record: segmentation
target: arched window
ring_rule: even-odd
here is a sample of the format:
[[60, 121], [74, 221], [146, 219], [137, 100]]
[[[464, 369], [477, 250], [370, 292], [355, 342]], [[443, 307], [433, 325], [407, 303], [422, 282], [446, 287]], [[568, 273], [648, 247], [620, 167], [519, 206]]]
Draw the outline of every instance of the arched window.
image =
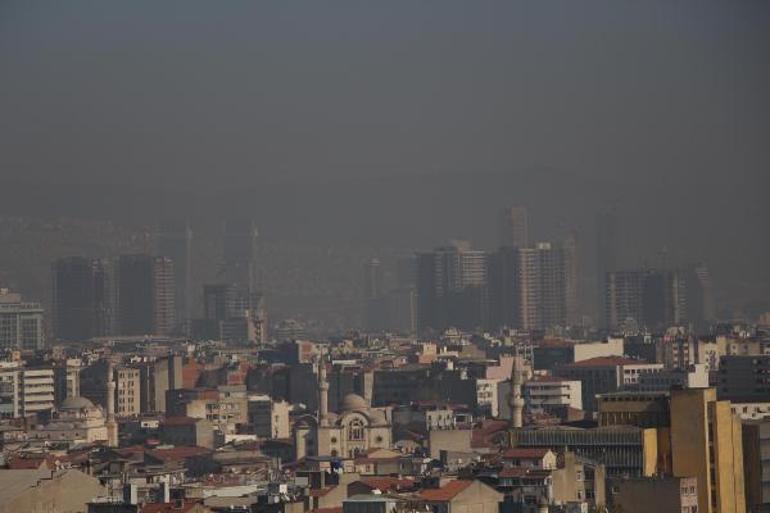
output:
[[353, 419], [348, 426], [348, 440], [353, 441], [361, 441], [365, 439], [364, 423], [359, 419]]

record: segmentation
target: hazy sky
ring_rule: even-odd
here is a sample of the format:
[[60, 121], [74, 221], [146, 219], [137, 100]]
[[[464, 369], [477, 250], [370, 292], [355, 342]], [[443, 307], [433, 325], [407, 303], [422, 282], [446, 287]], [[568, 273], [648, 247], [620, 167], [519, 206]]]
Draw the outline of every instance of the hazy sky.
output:
[[[554, 0], [316, 1], [1, 0], [0, 5], [0, 210], [88, 217], [150, 211], [146, 192], [85, 193], [71, 184], [147, 186], [195, 193], [197, 197], [180, 196], [161, 207], [185, 213], [240, 207], [256, 218], [265, 235], [423, 248], [450, 237], [465, 237], [492, 247], [496, 210], [513, 202], [529, 205], [538, 238], [553, 237], [558, 230], [578, 228], [589, 274], [595, 211], [612, 202], [620, 206], [626, 263], [638, 264], [665, 247], [681, 261], [704, 260], [713, 268], [717, 281], [737, 297], [767, 300], [770, 293], [768, 199], [770, 168], [770, 0]], [[23, 192], [8, 179], [34, 183]], [[214, 188], [235, 190], [207, 197]]]
[[395, 1], [67, 1], [0, 1], [0, 169], [3, 176], [40, 177], [119, 183], [157, 179], [168, 182], [252, 184], [294, 177], [484, 172], [543, 166], [589, 178], [650, 182], [660, 179], [755, 180], [768, 170], [770, 116], [770, 2], [721, 0]]

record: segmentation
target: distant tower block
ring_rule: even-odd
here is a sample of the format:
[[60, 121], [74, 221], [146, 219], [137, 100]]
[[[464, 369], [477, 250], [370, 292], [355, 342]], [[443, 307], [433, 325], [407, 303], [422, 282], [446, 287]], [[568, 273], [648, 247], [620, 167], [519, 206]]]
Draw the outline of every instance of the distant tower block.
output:
[[529, 225], [527, 208], [523, 206], [514, 206], [503, 209], [500, 215], [499, 227], [500, 233], [500, 245], [504, 247], [515, 247], [524, 248], [529, 246]]

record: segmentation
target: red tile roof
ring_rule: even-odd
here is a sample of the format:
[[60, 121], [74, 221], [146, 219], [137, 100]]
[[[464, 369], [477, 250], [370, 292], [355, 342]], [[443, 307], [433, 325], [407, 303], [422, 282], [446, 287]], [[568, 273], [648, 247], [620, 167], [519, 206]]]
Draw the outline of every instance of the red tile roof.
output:
[[151, 456], [164, 461], [182, 460], [189, 457], [197, 456], [211, 453], [210, 450], [202, 447], [192, 446], [182, 446], [166, 449], [154, 449], [148, 452]]
[[425, 489], [420, 492], [420, 498], [426, 501], [441, 502], [450, 501], [463, 491], [469, 487], [474, 482], [469, 480], [455, 480], [448, 483], [442, 487], [437, 489]]
[[390, 491], [399, 491], [412, 488], [415, 486], [415, 482], [410, 479], [400, 479], [396, 477], [383, 476], [381, 477], [372, 477], [362, 478], [360, 482], [373, 489], [379, 490], [383, 492]]
[[481, 448], [493, 446], [497, 436], [506, 430], [509, 424], [509, 421], [499, 420], [487, 419], [482, 422], [480, 426], [473, 428], [471, 435], [471, 448]]
[[567, 367], [603, 367], [645, 364], [648, 362], [617, 356], [606, 356], [604, 357], [597, 357], [568, 364]]
[[538, 448], [511, 448], [506, 450], [502, 453], [502, 457], [507, 459], [511, 458], [528, 459], [541, 459], [546, 456], [550, 449]]

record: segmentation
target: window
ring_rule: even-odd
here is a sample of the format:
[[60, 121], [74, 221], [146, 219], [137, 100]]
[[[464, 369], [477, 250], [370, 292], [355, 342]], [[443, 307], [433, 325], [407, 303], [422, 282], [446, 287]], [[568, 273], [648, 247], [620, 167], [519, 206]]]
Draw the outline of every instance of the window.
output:
[[353, 419], [348, 426], [348, 440], [355, 441], [360, 441], [364, 440], [365, 436], [364, 431], [364, 426], [363, 422], [359, 419]]

